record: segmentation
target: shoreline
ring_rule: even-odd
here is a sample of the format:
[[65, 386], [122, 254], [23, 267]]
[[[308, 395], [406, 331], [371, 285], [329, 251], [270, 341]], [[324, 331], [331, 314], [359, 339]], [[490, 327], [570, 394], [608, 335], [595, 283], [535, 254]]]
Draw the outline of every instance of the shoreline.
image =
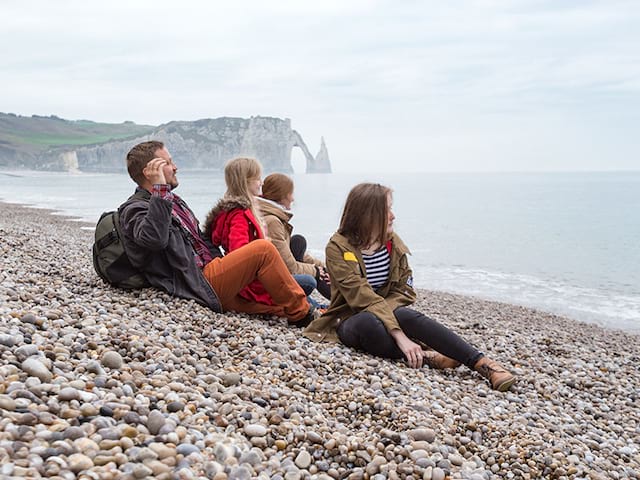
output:
[[524, 307], [420, 289], [416, 308], [440, 321], [518, 374], [518, 381], [509, 393], [493, 392], [480, 376], [463, 367], [448, 371], [412, 370], [401, 363], [371, 357], [338, 345], [310, 342], [280, 320], [216, 313], [194, 303], [177, 299], [152, 289], [130, 292], [108, 288], [95, 274], [89, 257], [93, 234], [66, 217], [16, 204], [0, 205], [0, 409], [0, 473], [2, 477], [90, 473], [105, 478], [267, 478], [433, 478], [607, 478], [637, 478], [640, 470], [639, 335], [578, 321]]
[[[614, 331], [620, 331], [640, 335], [640, 326], [632, 328], [625, 328], [618, 326], [612, 326], [607, 324], [601, 319], [596, 318], [584, 319], [575, 318], [565, 313], [557, 311], [547, 310], [543, 307], [527, 304], [527, 302], [519, 303], [513, 303], [506, 299], [494, 299], [467, 293], [443, 290], [435, 290], [430, 288], [416, 287], [416, 289], [429, 294], [446, 294], [455, 297], [467, 298], [480, 302], [486, 302], [513, 307], [519, 307], [526, 308], [541, 314], [554, 316], [589, 325], [594, 325], [607, 330]], [[95, 229], [95, 223], [98, 219], [93, 220], [70, 214], [63, 209], [50, 208], [45, 206], [21, 202], [14, 202], [4, 199], [0, 199], [0, 207], [7, 205], [36, 210], [44, 214], [48, 214], [60, 218], [65, 219], [71, 223], [78, 225], [82, 229], [92, 233]]]

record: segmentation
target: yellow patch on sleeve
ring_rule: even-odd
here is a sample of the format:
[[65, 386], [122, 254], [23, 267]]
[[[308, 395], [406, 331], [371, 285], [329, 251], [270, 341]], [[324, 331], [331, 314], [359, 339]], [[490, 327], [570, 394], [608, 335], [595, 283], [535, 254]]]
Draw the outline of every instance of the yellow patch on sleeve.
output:
[[345, 261], [351, 261], [356, 262], [358, 261], [354, 253], [352, 252], [344, 252], [343, 257]]

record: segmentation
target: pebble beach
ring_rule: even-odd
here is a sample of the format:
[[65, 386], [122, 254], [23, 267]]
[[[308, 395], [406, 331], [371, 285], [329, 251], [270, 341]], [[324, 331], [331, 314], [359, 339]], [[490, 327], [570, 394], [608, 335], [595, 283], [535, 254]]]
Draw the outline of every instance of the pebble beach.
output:
[[96, 277], [91, 260], [92, 227], [46, 211], [12, 204], [0, 204], [0, 478], [107, 479], [376, 479], [640, 479], [640, 335], [608, 329], [522, 307], [438, 292], [422, 291], [415, 308], [439, 320], [518, 375], [518, 380], [508, 393], [493, 392], [484, 378], [464, 367], [445, 371], [409, 368], [403, 362], [378, 359], [335, 344], [310, 342], [282, 319], [216, 313], [193, 302], [174, 298], [153, 289], [126, 291], [112, 288]]

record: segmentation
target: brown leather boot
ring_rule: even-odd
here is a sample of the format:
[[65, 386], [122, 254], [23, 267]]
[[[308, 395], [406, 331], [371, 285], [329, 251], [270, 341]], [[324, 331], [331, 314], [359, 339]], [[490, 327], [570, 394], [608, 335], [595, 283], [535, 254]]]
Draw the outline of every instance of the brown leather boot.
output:
[[436, 351], [432, 350], [423, 351], [423, 365], [426, 365], [434, 369], [440, 369], [455, 368], [461, 365], [461, 363]]
[[475, 364], [474, 369], [484, 377], [489, 380], [493, 389], [503, 392], [508, 390], [512, 386], [516, 379], [516, 377], [497, 362], [484, 356]]

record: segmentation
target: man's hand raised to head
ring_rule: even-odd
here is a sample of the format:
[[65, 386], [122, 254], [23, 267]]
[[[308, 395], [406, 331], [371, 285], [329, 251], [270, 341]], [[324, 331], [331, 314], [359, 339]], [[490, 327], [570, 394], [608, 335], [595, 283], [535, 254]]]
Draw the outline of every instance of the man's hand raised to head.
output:
[[167, 160], [160, 158], [155, 158], [150, 161], [143, 170], [143, 173], [147, 179], [151, 184], [166, 184], [166, 179], [164, 173], [164, 166], [168, 164]]

